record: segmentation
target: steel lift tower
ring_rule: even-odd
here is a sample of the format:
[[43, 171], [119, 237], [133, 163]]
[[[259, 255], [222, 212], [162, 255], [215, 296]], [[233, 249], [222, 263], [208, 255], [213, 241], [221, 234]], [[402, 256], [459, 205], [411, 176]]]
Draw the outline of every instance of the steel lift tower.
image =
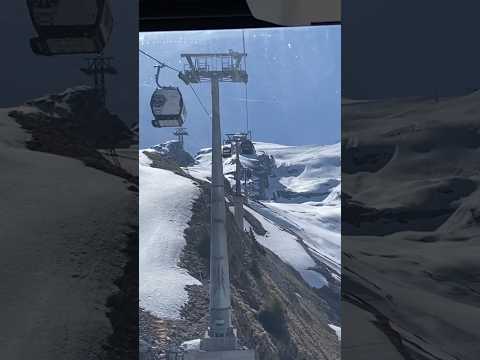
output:
[[[86, 58], [87, 66], [79, 69], [88, 76], [93, 78], [94, 85], [94, 89], [99, 100], [102, 106], [106, 107], [106, 87], [105, 74], [114, 75], [118, 73], [115, 67], [112, 65], [113, 57], [106, 57], [102, 55], [99, 55], [95, 57]], [[112, 146], [109, 150], [111, 159], [115, 166], [121, 167], [121, 163], [118, 159], [118, 155], [115, 149], [113, 143]]]
[[198, 360], [202, 359], [215, 360], [255, 360], [254, 350], [241, 349], [237, 340], [236, 331], [232, 325], [231, 312], [232, 314], [230, 288], [229, 265], [227, 246], [226, 221], [222, 148], [219, 95], [219, 82], [247, 83], [248, 79], [244, 60], [247, 54], [231, 51], [227, 53], [210, 53], [180, 54], [186, 61], [184, 71], [179, 73], [179, 77], [188, 85], [203, 82], [211, 82], [212, 112], [212, 161], [211, 194], [211, 230], [210, 253], [209, 323], [209, 327], [205, 337], [200, 341], [200, 350], [185, 353], [185, 360]]
[[237, 141], [235, 144], [236, 146], [236, 170], [235, 177], [236, 183], [234, 199], [234, 213], [236, 222], [240, 229], [244, 231], [244, 227], [243, 216], [244, 218], [243, 209], [243, 202], [244, 202], [241, 190], [241, 174], [242, 166], [240, 160], [240, 149], [241, 143]]
[[242, 167], [240, 159], [241, 147], [242, 142], [243, 138], [242, 135], [234, 135], [231, 140], [235, 148], [236, 161], [235, 162], [236, 166], [235, 177], [235, 192], [233, 197], [234, 207], [234, 216], [237, 224], [241, 230], [244, 230], [244, 220], [243, 222], [244, 214], [243, 207], [244, 201], [244, 197], [242, 196], [241, 183], [241, 177]]
[[102, 104], [105, 105], [106, 101], [106, 95], [105, 74], [116, 75], [117, 71], [112, 64], [113, 57], [106, 57], [102, 55], [96, 57], [86, 58], [87, 63], [87, 67], [79, 69], [88, 76], [93, 77], [94, 83], [94, 88]]
[[182, 127], [178, 127], [173, 134], [176, 136], [177, 136], [179, 142], [183, 150], [184, 146], [184, 136], [188, 136], [189, 134], [186, 128]]

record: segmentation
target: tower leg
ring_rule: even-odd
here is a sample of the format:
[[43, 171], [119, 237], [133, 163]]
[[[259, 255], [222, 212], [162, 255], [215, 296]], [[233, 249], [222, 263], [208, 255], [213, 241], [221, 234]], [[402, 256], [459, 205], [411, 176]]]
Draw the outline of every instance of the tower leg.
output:
[[237, 140], [236, 145], [236, 175], [235, 173], [236, 186], [234, 200], [234, 209], [235, 219], [237, 224], [242, 231], [244, 229], [243, 216], [243, 198], [241, 192], [241, 173], [240, 150], [240, 144]]
[[210, 302], [209, 306], [210, 314], [210, 320], [209, 337], [218, 337], [233, 336], [233, 331], [231, 323], [231, 310], [230, 287], [229, 271], [225, 219], [226, 217], [225, 210], [223, 164], [221, 154], [221, 131], [219, 107], [219, 82], [217, 78], [212, 78], [212, 178], [211, 201], [211, 222], [210, 267]]

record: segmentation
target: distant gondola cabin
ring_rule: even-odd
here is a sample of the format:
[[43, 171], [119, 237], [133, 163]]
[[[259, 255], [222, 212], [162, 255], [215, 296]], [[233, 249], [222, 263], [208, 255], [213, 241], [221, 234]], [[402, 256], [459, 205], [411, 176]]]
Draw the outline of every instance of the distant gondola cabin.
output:
[[82, 54], [101, 53], [108, 42], [113, 29], [113, 18], [108, 0], [27, 0], [27, 4], [33, 24], [39, 37], [31, 39], [31, 48], [36, 54], [45, 55]]
[[231, 144], [227, 143], [222, 146], [222, 156], [225, 158], [231, 157], [232, 153], [232, 148]]
[[177, 87], [162, 87], [156, 89], [152, 95], [150, 103], [151, 108], [154, 119], [151, 124], [156, 127], [179, 127], [183, 126], [186, 113], [186, 111], [181, 93]]
[[243, 154], [250, 155], [255, 154], [255, 149], [252, 141], [246, 139], [242, 141], [240, 146], [241, 150], [241, 154]]

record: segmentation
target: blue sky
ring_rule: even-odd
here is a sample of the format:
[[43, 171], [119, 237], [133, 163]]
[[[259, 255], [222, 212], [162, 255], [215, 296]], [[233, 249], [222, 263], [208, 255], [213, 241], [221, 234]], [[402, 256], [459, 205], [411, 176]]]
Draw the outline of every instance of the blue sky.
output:
[[[341, 47], [340, 26], [259, 29], [244, 30], [247, 56], [249, 126], [255, 140], [290, 145], [319, 144], [331, 144], [340, 141], [341, 116], [340, 101]], [[162, 61], [178, 69], [184, 69], [180, 54], [186, 52], [226, 52], [230, 49], [237, 51], [243, 51], [242, 30], [140, 33], [140, 48]], [[165, 85], [179, 86], [187, 108], [186, 126], [190, 134], [186, 139], [187, 150], [194, 152], [211, 144], [210, 121], [190, 89], [177, 78], [176, 72], [162, 69], [159, 82]], [[139, 53], [139, 106], [141, 139], [139, 145], [143, 148], [174, 138], [172, 129], [158, 129], [151, 126], [152, 117], [149, 106], [150, 96], [155, 88], [154, 75], [154, 61]], [[245, 84], [221, 83], [220, 90], [222, 132], [244, 131], [246, 127]], [[210, 83], [193, 84], [207, 110], [211, 110]]]

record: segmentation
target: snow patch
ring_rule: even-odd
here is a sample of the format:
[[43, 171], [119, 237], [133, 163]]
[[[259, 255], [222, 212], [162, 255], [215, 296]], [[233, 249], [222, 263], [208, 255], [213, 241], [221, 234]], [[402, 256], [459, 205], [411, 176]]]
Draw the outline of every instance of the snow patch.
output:
[[139, 166], [145, 166], [150, 167], [153, 163], [153, 162], [144, 152], [154, 151], [151, 149], [143, 149], [139, 151]]
[[341, 327], [337, 326], [333, 324], [328, 324], [328, 326], [334, 330], [337, 336], [339, 341], [341, 341]]
[[178, 319], [180, 309], [188, 299], [188, 295], [185, 289], [185, 285], [200, 285], [200, 282], [188, 274], [186, 270], [177, 266], [182, 251], [185, 245], [184, 232], [192, 215], [192, 205], [195, 198], [200, 194], [200, 190], [191, 180], [162, 169], [151, 168], [146, 160], [141, 160], [139, 177], [140, 187], [139, 195], [140, 199], [140, 216], [139, 220], [140, 236], [139, 272], [140, 284], [140, 306], [144, 309], [161, 318], [172, 319]]
[[193, 339], [195, 340], [186, 341], [181, 344], [181, 346], [185, 351], [189, 351], [200, 350], [200, 345], [201, 339]]
[[282, 216], [291, 226], [299, 237], [313, 250], [332, 260], [337, 264], [340, 264], [340, 258], [341, 238], [340, 229], [341, 225], [340, 220], [341, 207], [340, 204], [329, 206], [313, 206], [305, 203], [299, 204], [293, 204], [269, 202], [262, 202], [262, 204], [271, 209], [276, 213]]
[[304, 280], [311, 286], [316, 288], [320, 288], [327, 285], [328, 283], [324, 276], [311, 268], [315, 268], [316, 264], [303, 247], [298, 241], [296, 237], [254, 210], [250, 209], [248, 210], [260, 221], [267, 232], [264, 236], [257, 235], [256, 237], [258, 242], [270, 250], [300, 273]]

